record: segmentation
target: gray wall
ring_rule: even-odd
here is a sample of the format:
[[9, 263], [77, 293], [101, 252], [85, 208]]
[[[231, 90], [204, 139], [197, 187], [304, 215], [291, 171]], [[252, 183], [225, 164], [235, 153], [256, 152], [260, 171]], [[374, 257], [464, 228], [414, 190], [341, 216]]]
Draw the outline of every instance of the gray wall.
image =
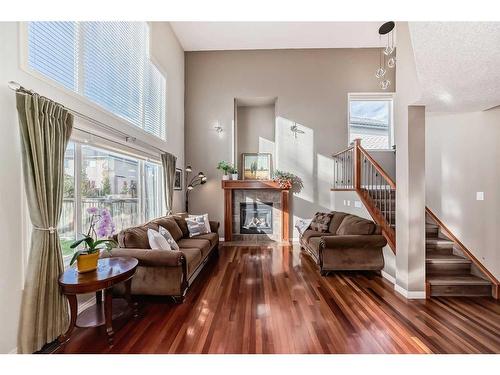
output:
[[251, 153], [260, 152], [272, 154], [273, 164], [275, 161], [274, 148], [275, 142], [275, 105], [251, 106], [238, 106], [237, 111], [237, 120], [236, 124], [237, 130], [237, 158], [236, 163], [241, 173], [242, 172], [241, 157], [241, 153]]
[[[294, 196], [292, 204], [293, 219], [310, 217], [318, 210], [331, 209], [332, 162], [330, 155], [347, 147], [347, 93], [352, 92], [376, 92], [380, 90], [374, 72], [378, 63], [378, 49], [324, 49], [320, 50], [282, 50], [191, 52], [186, 53], [185, 143], [186, 159], [195, 169], [204, 171], [208, 177], [208, 183], [190, 194], [192, 211], [201, 213], [208, 212], [212, 219], [223, 222], [223, 195], [220, 183], [220, 174], [215, 168], [218, 160], [232, 160], [232, 134], [234, 111], [234, 97], [277, 97], [276, 108], [276, 127], [275, 131], [276, 167], [299, 175], [304, 181], [304, 190], [299, 194]], [[288, 128], [296, 121], [304, 132], [295, 139]], [[221, 137], [212, 129], [217, 121], [226, 129]], [[390, 75], [391, 82], [395, 82], [395, 77]]]
[[[499, 192], [500, 180], [500, 107], [487, 111], [456, 114], [444, 114], [426, 113], [426, 191], [427, 205], [471, 251], [496, 277], [500, 280], [500, 196]], [[484, 192], [484, 201], [476, 201], [476, 192]]]

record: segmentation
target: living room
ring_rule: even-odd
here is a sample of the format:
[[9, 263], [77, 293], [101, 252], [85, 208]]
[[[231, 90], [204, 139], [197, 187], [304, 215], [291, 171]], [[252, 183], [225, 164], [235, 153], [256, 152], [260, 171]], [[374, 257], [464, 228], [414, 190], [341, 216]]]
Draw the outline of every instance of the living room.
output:
[[[492, 12], [460, 8], [450, 17], [444, 5], [430, 21], [424, 14], [408, 17], [404, 8], [389, 17], [369, 4], [360, 16], [355, 5], [346, 7], [344, 16], [326, 20], [312, 4], [291, 5], [288, 14], [277, 2], [269, 5], [269, 18], [250, 12], [243, 20], [237, 12], [186, 3], [138, 10], [135, 3], [115, 13], [111, 5], [102, 5], [103, 15], [96, 18], [90, 11], [62, 15], [35, 4], [28, 15], [15, 8], [0, 24], [0, 106], [4, 131], [0, 141], [2, 209], [0, 231], [3, 242], [0, 353], [29, 354], [134, 354], [196, 354], [192, 366], [205, 366], [208, 354], [237, 354], [242, 363], [261, 367], [270, 366], [265, 357], [248, 354], [323, 354], [326, 367], [340, 357], [328, 354], [500, 354], [500, 285], [498, 167], [500, 98], [499, 49], [500, 22], [488, 20]], [[478, 367], [477, 356], [465, 356], [457, 371]], [[178, 356], [167, 355], [160, 360], [184, 366]], [[309, 356], [292, 356], [289, 367]], [[499, 356], [480, 364], [489, 370]], [[362, 358], [365, 367], [377, 359]], [[346, 357], [347, 365], [358, 357]]]

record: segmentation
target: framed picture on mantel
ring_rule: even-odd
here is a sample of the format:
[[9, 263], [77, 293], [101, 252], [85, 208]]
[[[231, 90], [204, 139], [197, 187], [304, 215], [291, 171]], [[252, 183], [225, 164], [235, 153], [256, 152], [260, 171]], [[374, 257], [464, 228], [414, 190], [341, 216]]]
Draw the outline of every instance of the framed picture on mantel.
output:
[[242, 160], [241, 164], [242, 168], [242, 176], [244, 180], [270, 180], [272, 175], [272, 153], [242, 153]]

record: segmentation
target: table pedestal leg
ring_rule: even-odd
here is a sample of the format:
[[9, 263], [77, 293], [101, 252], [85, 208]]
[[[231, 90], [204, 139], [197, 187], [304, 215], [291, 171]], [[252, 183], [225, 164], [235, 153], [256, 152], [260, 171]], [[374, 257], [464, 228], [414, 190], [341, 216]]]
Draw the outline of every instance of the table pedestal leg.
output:
[[104, 302], [105, 324], [106, 330], [108, 337], [108, 342], [111, 347], [113, 344], [113, 339], [114, 333], [112, 325], [112, 293], [111, 289], [106, 289], [104, 292]]
[[125, 297], [128, 303], [130, 309], [131, 308], [133, 312], [133, 317], [136, 318], [138, 317], [138, 304], [132, 300], [131, 293], [131, 285], [132, 279], [130, 279], [125, 282]]
[[69, 326], [66, 332], [58, 337], [59, 344], [60, 343], [62, 343], [68, 340], [76, 324], [78, 310], [77, 312], [77, 299], [76, 295], [65, 295], [68, 299], [70, 307], [70, 321]]

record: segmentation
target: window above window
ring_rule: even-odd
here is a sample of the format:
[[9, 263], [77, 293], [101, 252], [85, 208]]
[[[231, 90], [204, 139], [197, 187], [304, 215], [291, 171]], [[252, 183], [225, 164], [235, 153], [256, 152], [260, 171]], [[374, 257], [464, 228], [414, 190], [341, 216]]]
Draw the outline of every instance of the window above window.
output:
[[392, 149], [393, 144], [392, 119], [393, 101], [392, 96], [385, 94], [349, 94], [348, 98], [349, 102], [348, 124], [349, 130], [349, 143], [353, 142], [355, 138], [360, 138], [362, 147], [372, 150], [387, 150]]
[[69, 89], [89, 99], [103, 108], [151, 134], [165, 140], [166, 132], [166, 79], [151, 61], [149, 55], [149, 25], [144, 22], [29, 22], [27, 27], [28, 37], [27, 64], [29, 68]]

